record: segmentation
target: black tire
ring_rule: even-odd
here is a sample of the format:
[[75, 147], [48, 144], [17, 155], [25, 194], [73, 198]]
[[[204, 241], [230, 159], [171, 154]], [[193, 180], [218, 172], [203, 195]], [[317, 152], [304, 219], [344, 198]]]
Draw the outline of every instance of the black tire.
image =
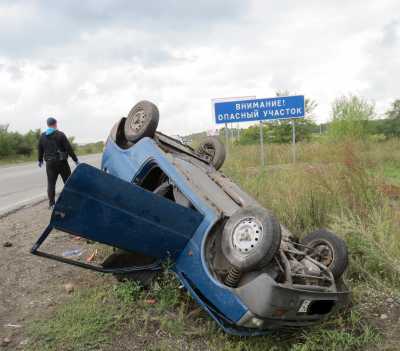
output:
[[202, 156], [209, 158], [210, 162], [214, 167], [217, 170], [221, 168], [225, 160], [226, 156], [226, 152], [224, 144], [216, 137], [208, 137], [202, 141], [197, 150], [197, 153]]
[[158, 109], [156, 105], [148, 101], [139, 101], [130, 111], [126, 120], [124, 127], [124, 131], [125, 137], [128, 141], [132, 142], [136, 142], [145, 137], [153, 137], [157, 128], [159, 120], [159, 113]]
[[[262, 207], [254, 206], [240, 209], [231, 216], [226, 223], [223, 230], [221, 246], [222, 246], [222, 251], [225, 257], [234, 267], [243, 272], [262, 268], [269, 264], [278, 251], [281, 243], [281, 228], [277, 219], [268, 211]], [[243, 240], [243, 235], [248, 236]], [[245, 241], [243, 243], [238, 241]]]
[[[125, 251], [120, 249], [116, 249], [116, 251], [106, 258], [102, 264], [103, 268], [121, 268], [129, 266], [138, 265], [138, 266], [151, 264], [154, 260], [154, 259], [144, 255], [137, 253], [133, 253]], [[139, 271], [125, 274], [121, 273], [113, 273], [114, 277], [119, 281], [133, 280], [141, 283], [145, 287], [149, 286], [153, 278], [157, 275], [158, 271], [148, 270], [142, 270], [144, 271]]]
[[123, 149], [127, 149], [134, 145], [133, 144], [133, 143], [128, 141], [125, 137], [124, 128], [126, 120], [126, 117], [122, 117], [119, 121], [115, 123], [111, 131], [109, 136], [119, 147]]
[[302, 244], [309, 247], [308, 254], [310, 255], [318, 261], [325, 264], [331, 271], [335, 279], [339, 279], [345, 271], [348, 266], [348, 252], [346, 244], [343, 240], [333, 233], [325, 229], [319, 229], [305, 236], [301, 241]]

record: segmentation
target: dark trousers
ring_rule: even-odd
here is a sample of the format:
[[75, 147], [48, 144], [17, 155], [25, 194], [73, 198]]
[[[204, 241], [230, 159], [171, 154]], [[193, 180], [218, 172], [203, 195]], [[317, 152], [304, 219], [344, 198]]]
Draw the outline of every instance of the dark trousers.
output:
[[55, 193], [56, 183], [59, 175], [61, 175], [64, 185], [71, 173], [71, 170], [67, 160], [60, 161], [56, 160], [51, 160], [46, 162], [46, 169], [48, 185], [48, 192], [49, 206], [54, 205], [55, 201]]

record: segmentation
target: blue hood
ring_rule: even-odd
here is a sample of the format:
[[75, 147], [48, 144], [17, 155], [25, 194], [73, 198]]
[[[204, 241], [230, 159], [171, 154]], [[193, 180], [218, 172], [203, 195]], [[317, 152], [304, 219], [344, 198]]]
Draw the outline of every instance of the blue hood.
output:
[[49, 126], [45, 132], [46, 135], [50, 135], [56, 131], [56, 129], [54, 128], [50, 128]]

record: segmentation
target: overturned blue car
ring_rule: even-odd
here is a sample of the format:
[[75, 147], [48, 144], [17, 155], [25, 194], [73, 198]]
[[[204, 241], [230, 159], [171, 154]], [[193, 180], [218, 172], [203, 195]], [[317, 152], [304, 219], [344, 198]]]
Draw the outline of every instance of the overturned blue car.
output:
[[[323, 319], [348, 301], [349, 293], [341, 277], [348, 266], [348, 253], [344, 241], [329, 231], [321, 229], [307, 235], [300, 240], [291, 234], [270, 211], [264, 208], [219, 170], [225, 159], [224, 145], [215, 137], [206, 138], [196, 150], [156, 131], [159, 118], [158, 108], [151, 102], [141, 101], [132, 108], [127, 117], [121, 118], [113, 127], [107, 141], [103, 155], [101, 170], [85, 164], [79, 165], [67, 182], [53, 210], [50, 223], [31, 250], [33, 254], [101, 272], [112, 273], [119, 277], [139, 280], [145, 285], [157, 274], [163, 261], [172, 261], [171, 268], [191, 295], [227, 333], [239, 335], [258, 335], [272, 329], [310, 325]], [[100, 265], [85, 263], [41, 251], [40, 247], [54, 228], [59, 230], [118, 248]]]

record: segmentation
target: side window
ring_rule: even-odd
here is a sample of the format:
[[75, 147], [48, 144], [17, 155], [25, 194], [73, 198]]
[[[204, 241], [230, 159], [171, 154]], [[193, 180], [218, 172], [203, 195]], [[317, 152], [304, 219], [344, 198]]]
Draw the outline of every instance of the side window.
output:
[[169, 181], [169, 178], [165, 174], [158, 166], [155, 162], [151, 162], [146, 164], [135, 178], [133, 182], [145, 189], [152, 192], [156, 193], [159, 195], [174, 201], [172, 186]]
[[148, 190], [166, 198], [182, 206], [190, 208], [195, 209], [191, 202], [185, 196], [178, 188], [178, 187], [173, 184], [168, 177], [155, 162], [148, 162], [137, 175], [133, 181], [136, 184], [147, 190]]

